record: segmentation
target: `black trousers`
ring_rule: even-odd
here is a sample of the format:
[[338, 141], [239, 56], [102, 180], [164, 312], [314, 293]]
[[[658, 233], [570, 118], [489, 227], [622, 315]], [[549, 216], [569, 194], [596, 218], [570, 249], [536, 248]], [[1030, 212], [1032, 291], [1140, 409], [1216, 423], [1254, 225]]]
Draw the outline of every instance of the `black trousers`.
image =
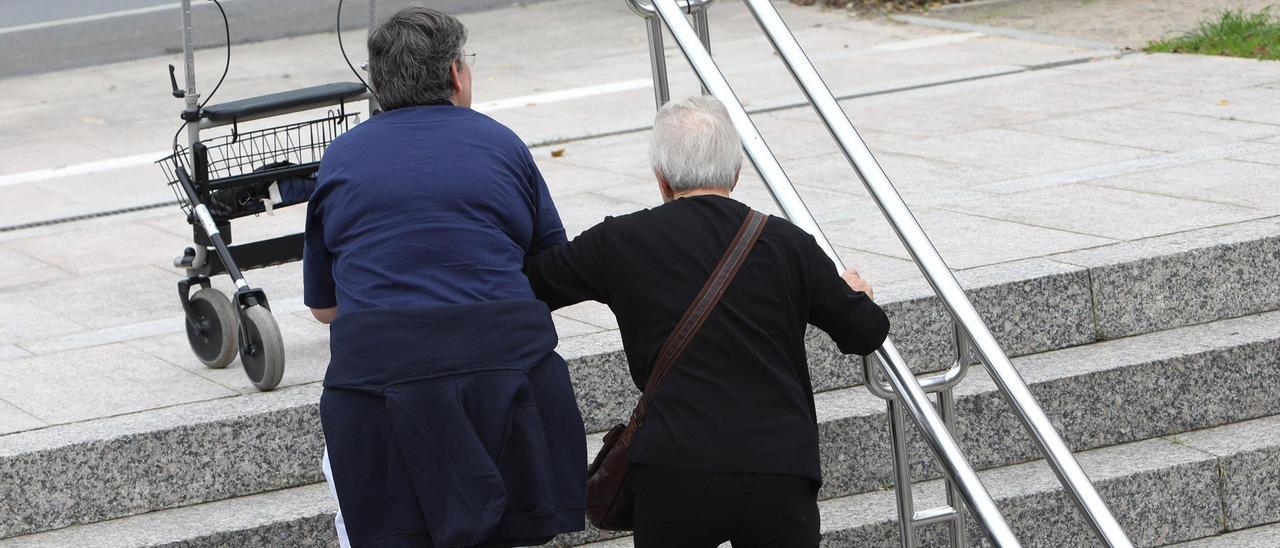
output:
[[735, 548], [817, 548], [820, 539], [816, 487], [812, 479], [786, 475], [707, 473], [635, 464], [632, 471], [631, 487], [635, 495], [634, 520], [634, 544], [636, 548], [714, 548], [727, 541]]

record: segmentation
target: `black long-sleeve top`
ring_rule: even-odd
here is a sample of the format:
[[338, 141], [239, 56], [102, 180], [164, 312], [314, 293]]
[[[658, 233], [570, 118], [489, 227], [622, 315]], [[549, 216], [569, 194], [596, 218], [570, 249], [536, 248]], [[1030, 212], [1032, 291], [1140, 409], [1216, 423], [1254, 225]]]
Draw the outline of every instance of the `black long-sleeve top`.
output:
[[[821, 480], [815, 407], [804, 342], [807, 323], [828, 333], [844, 353], [866, 355], [880, 347], [890, 326], [884, 312], [863, 293], [850, 289], [812, 237], [786, 220], [770, 216], [759, 241], [711, 315], [659, 387], [631, 449], [631, 462], [707, 472], [787, 474]], [[680, 198], [663, 206], [605, 220], [567, 244], [526, 259], [525, 271], [537, 297], [554, 309], [592, 299], [608, 305], [617, 317], [633, 381], [643, 390], [660, 347], [713, 271], [750, 209], [742, 203], [718, 195]]]

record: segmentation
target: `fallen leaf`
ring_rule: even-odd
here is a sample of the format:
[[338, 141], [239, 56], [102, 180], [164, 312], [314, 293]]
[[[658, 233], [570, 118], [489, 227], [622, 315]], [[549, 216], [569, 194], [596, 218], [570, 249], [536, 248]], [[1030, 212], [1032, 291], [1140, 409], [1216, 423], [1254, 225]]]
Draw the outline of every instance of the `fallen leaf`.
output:
[[565, 148], [556, 149], [551, 151], [551, 156], [555, 158], [561, 157], [565, 154], [566, 150]]
[[1230, 102], [1226, 99], [1222, 99], [1217, 102], [1218, 106], [1223, 106], [1221, 107], [1229, 106]]

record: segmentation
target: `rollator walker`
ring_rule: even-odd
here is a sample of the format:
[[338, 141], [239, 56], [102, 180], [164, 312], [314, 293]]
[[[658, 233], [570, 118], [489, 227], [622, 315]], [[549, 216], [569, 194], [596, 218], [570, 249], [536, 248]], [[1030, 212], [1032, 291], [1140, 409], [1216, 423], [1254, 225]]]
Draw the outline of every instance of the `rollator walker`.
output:
[[[286, 360], [284, 343], [265, 291], [248, 283], [243, 271], [296, 262], [303, 257], [304, 233], [233, 245], [231, 221], [271, 213], [276, 209], [306, 203], [315, 184], [315, 174], [329, 142], [360, 122], [360, 113], [349, 110], [350, 103], [368, 100], [370, 115], [377, 107], [364, 82], [338, 82], [209, 105], [201, 101], [196, 85], [192, 30], [191, 0], [181, 0], [185, 89], [179, 89], [174, 65], [168, 65], [173, 97], [185, 99], [185, 108], [180, 114], [187, 139], [180, 145], [176, 134], [172, 154], [158, 161], [193, 232], [193, 243], [174, 260], [174, 267], [184, 270], [186, 278], [178, 282], [179, 300], [184, 311], [187, 339], [196, 358], [208, 368], [226, 368], [238, 354], [248, 378], [259, 391], [273, 390], [283, 378]], [[281, 116], [327, 108], [326, 115], [301, 122], [282, 123]], [[231, 298], [211, 285], [211, 277], [226, 274], [237, 287]], [[369, 19], [371, 29], [375, 18], [375, 3], [370, 0]], [[266, 120], [256, 129], [244, 129], [241, 124]], [[230, 61], [230, 32], [227, 28], [228, 69]]]

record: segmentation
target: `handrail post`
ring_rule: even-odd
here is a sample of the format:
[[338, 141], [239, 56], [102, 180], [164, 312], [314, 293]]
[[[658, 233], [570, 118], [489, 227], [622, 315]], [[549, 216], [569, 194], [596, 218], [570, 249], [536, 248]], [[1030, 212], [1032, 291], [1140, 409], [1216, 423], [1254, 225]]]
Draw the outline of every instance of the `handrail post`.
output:
[[659, 109], [670, 100], [668, 77], [668, 70], [666, 64], [662, 22], [656, 17], [647, 17], [645, 21], [650, 50], [651, 66], [656, 105]]
[[902, 548], [916, 548], [919, 544], [913, 517], [915, 512], [911, 476], [905, 417], [899, 401], [895, 399], [888, 399], [886, 404], [889, 418], [890, 442], [894, 456], [895, 494], [899, 516], [898, 527]]
[[1011, 363], [920, 226], [875, 159], [839, 104], [769, 0], [744, 0], [755, 18], [841, 148], [929, 283], [974, 347], [1015, 414], [1030, 433], [1056, 475], [1099, 538], [1109, 547], [1124, 548], [1132, 546], [1131, 542]]
[[[653, 7], [672, 34], [684, 55], [705, 87], [727, 107], [748, 156], [766, 183], [774, 200], [793, 223], [810, 233], [833, 261], [842, 267], [842, 262], [772, 153], [724, 76], [702, 44], [697, 33], [681, 11], [676, 0], [653, 0]], [[959, 486], [966, 504], [992, 542], [1001, 547], [1015, 547], [1020, 545], [995, 503], [947, 429], [943, 420], [901, 357], [891, 340], [887, 339], [875, 355], [885, 372], [891, 386], [903, 403], [903, 407], [918, 427], [927, 445], [938, 458], [947, 476]]]

